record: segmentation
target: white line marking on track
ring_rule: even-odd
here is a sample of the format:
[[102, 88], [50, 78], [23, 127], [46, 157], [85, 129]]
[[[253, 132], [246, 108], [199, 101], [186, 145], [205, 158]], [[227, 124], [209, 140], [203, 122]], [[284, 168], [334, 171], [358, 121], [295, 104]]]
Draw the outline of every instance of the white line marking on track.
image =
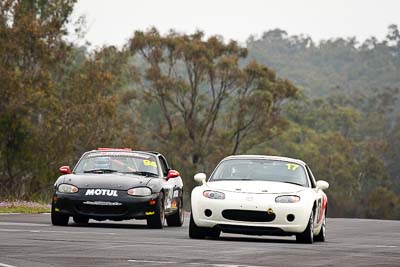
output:
[[397, 246], [389, 245], [379, 245], [374, 247], [378, 248], [397, 248]]
[[[101, 249], [112, 249], [128, 247], [142, 247], [147, 246], [154, 247], [154, 244], [152, 243], [137, 243], [139, 244], [134, 244], [120, 245], [108, 246]], [[183, 248], [194, 247], [194, 246], [176, 245], [174, 245], [173, 248]]]
[[227, 264], [216, 264], [210, 263], [212, 264], [208, 263], [186, 263], [189, 265], [200, 265], [205, 266], [203, 265], [218, 267], [264, 267], [266, 266], [261, 266], [247, 265], [243, 265]]
[[162, 261], [158, 261], [144, 260], [128, 260], [128, 262], [146, 263], [153, 263], [168, 264], [176, 264], [177, 262]]
[[3, 267], [17, 267], [15, 266], [2, 263], [0, 263], [0, 266]]
[[52, 225], [50, 224], [46, 224], [30, 223], [25, 223], [9, 222], [0, 222], [0, 226], [36, 226], [47, 227]]
[[0, 229], [1, 232], [22, 232], [41, 233], [57, 233], [76, 234], [89, 234], [108, 235], [115, 235], [115, 233], [110, 233], [96, 232], [92, 232], [74, 231], [54, 231], [40, 230], [36, 230], [18, 229]]
[[[224, 267], [263, 267], [261, 266], [245, 265], [227, 264], [206, 263], [183, 263], [186, 265], [198, 265], [205, 266]], [[147, 260], [140, 260], [130, 259], [132, 260], [128, 260], [128, 262], [142, 263], [169, 264], [177, 264], [178, 262], [169, 261], [165, 261]]]
[[[0, 213], [0, 217], [2, 215], [19, 215], [26, 214], [28, 213], [24, 213]], [[52, 214], [47, 212], [43, 212], [41, 213], [29, 213], [27, 214], [29, 215], [48, 215]]]

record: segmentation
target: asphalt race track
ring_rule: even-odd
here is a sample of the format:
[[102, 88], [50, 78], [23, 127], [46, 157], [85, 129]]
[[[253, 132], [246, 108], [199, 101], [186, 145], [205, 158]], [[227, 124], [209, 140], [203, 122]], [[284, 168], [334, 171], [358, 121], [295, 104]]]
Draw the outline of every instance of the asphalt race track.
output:
[[363, 220], [359, 219], [338, 219], [328, 218], [328, 242], [309, 245], [295, 243], [294, 237], [265, 237], [224, 234], [217, 240], [191, 240], [188, 236], [188, 217], [183, 228], [166, 227], [161, 230], [147, 229], [143, 221], [106, 222], [102, 223], [91, 220], [88, 225], [81, 225], [70, 222], [69, 227], [55, 227], [50, 224], [50, 215], [46, 214], [25, 215], [21, 214], [1, 214], [0, 219], [0, 267], [25, 266], [193, 266], [213, 266], [217, 267], [246, 266], [400, 266], [400, 221]]

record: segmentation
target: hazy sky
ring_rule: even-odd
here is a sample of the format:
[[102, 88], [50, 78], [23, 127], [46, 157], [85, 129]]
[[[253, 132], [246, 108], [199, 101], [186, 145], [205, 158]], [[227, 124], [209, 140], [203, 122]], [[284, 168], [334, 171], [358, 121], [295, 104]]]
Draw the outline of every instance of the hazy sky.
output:
[[87, 30], [86, 39], [95, 47], [105, 44], [112, 45], [122, 45], [130, 38], [135, 30], [144, 30], [155, 25], [163, 34], [172, 28], [181, 32], [191, 33], [197, 29], [203, 30], [208, 35], [217, 34], [222, 35], [226, 39], [233, 39], [243, 42], [251, 35], [259, 36], [265, 31], [277, 28], [285, 29], [290, 35], [303, 33], [309, 35], [315, 40], [326, 39], [334, 37], [348, 37], [355, 36], [362, 41], [371, 36], [382, 38], [386, 35], [388, 25], [393, 23], [400, 26], [400, 0], [195, 0], [78, 0], [73, 16], [85, 15], [87, 20]]

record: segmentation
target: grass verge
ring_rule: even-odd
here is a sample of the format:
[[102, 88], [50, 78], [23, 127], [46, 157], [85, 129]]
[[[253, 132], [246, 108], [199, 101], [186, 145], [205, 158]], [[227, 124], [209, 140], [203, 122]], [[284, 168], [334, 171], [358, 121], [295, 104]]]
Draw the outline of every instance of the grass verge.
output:
[[13, 201], [3, 200], [5, 201], [0, 201], [0, 213], [45, 213], [50, 212], [50, 205], [46, 204], [28, 201], [24, 201], [16, 200], [18, 201]]

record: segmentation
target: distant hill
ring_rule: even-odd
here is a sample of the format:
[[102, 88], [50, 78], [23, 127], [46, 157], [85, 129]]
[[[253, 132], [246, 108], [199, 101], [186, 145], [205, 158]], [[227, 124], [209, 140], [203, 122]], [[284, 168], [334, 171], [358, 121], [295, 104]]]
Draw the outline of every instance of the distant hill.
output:
[[249, 38], [247, 45], [249, 52], [249, 59], [255, 59], [272, 68], [282, 77], [287, 78], [299, 86], [303, 87], [309, 96], [323, 96], [329, 93], [332, 88], [342, 87], [349, 94], [364, 94], [380, 88], [391, 87], [400, 88], [400, 35], [396, 25], [390, 25], [386, 39], [380, 41], [373, 37], [360, 44], [355, 38], [346, 39], [340, 38], [327, 40], [316, 43], [308, 36], [289, 36], [285, 31], [278, 29], [265, 32], [260, 39]]

